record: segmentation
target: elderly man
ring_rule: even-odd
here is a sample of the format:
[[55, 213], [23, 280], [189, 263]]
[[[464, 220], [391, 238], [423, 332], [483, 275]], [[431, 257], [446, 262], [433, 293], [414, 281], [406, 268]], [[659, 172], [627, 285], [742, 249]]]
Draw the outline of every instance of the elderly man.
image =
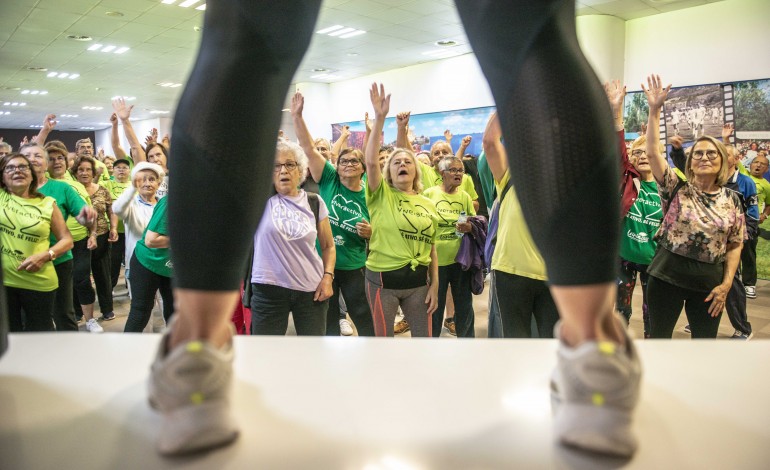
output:
[[[763, 223], [770, 214], [770, 183], [763, 176], [768, 169], [769, 162], [767, 157], [764, 152], [759, 152], [750, 164], [749, 177], [755, 182], [757, 193], [757, 199], [759, 214], [759, 224]], [[756, 249], [758, 237], [755, 237], [749, 241], [746, 248], [750, 248], [753, 258], [748, 260], [750, 264], [753, 259], [754, 263], [753, 277], [749, 277], [749, 274], [744, 274], [744, 281], [747, 298], [753, 299], [756, 298]]]
[[6, 142], [2, 141], [0, 141], [0, 157], [3, 157], [13, 152], [13, 149], [11, 145]]
[[95, 156], [93, 143], [91, 142], [90, 138], [85, 138], [77, 141], [75, 145], [76, 153], [78, 157], [83, 156], [88, 156], [95, 159], [96, 169], [97, 183], [101, 183], [109, 180], [110, 178], [109, 172], [105, 164]]

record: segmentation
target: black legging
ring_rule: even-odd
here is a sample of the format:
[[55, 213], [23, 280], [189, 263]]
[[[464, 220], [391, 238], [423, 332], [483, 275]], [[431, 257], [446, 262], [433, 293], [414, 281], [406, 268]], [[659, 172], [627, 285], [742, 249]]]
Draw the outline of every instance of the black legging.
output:
[[[614, 195], [617, 185], [616, 143], [607, 97], [576, 42], [574, 0], [530, 1], [457, 0], [458, 10], [497, 104], [514, 181], [529, 228], [545, 260], [551, 282], [558, 285], [576, 285], [615, 281], [620, 204]], [[270, 178], [281, 109], [290, 81], [308, 46], [321, 1], [283, 1], [278, 9], [272, 2], [233, 1], [208, 3], [198, 58], [178, 107], [173, 127], [174, 145], [170, 158], [169, 233], [178, 287], [202, 290], [238, 290], [249, 247], [271, 187]], [[212, 175], [226, 175], [226, 184], [212, 184]], [[217, 221], [237, 221], [225, 231]], [[555, 181], [553, 186], [544, 187], [541, 181]], [[538, 155], [537, 166], [527, 155]]]

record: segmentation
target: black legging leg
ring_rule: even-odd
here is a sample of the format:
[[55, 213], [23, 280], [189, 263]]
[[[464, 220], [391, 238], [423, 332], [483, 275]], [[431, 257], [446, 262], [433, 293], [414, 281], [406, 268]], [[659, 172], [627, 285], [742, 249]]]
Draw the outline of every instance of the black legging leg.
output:
[[[225, 2], [208, 2], [199, 55], [178, 107], [173, 126], [174, 143], [169, 160], [170, 173], [169, 196], [169, 231], [177, 288], [214, 291], [238, 290], [251, 241], [270, 191], [270, 182], [281, 109], [291, 80], [310, 41], [321, 1], [286, 0], [279, 3], [244, 0], [229, 0]], [[218, 221], [228, 221], [235, 226], [223, 227]]]
[[[458, 0], [456, 3], [468, 37], [489, 84], [497, 106], [510, 163], [511, 174], [529, 228], [546, 264], [550, 282], [555, 285], [584, 285], [611, 282], [615, 279], [619, 231], [618, 172], [611, 113], [605, 93], [593, 71], [581, 52], [576, 38], [574, 0], [511, 1], [475, 0]], [[544, 191], [543, 180], [556, 182]], [[537, 164], [533, 164], [531, 155], [538, 155]]]

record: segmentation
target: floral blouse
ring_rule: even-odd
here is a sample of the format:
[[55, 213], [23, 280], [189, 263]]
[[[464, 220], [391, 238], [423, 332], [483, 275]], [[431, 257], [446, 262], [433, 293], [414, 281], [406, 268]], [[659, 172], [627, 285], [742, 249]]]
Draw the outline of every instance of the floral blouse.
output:
[[672, 200], [672, 193], [680, 180], [674, 171], [669, 168], [665, 172], [663, 182], [658, 186], [662, 204], [667, 209], [655, 238], [659, 245], [673, 253], [705, 263], [716, 264], [724, 261], [728, 243], [743, 243], [746, 236], [745, 219], [740, 200], [733, 192], [721, 187], [716, 194], [705, 193], [689, 183], [683, 184]]
[[112, 198], [109, 191], [103, 186], [99, 185], [97, 190], [90, 196], [92, 205], [97, 212], [97, 223], [96, 234], [99, 236], [109, 232], [110, 226], [109, 217], [112, 212]]

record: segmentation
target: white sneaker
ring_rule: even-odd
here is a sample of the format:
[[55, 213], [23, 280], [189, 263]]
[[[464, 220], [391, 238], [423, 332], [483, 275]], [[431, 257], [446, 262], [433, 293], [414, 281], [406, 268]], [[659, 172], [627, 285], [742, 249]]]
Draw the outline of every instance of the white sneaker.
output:
[[755, 286], [745, 286], [746, 297], [750, 299], [757, 299], [756, 288]]
[[232, 364], [234, 355], [231, 343], [221, 350], [204, 341], [192, 341], [181, 344], [168, 353], [165, 349], [170, 333], [166, 333], [161, 340], [158, 353], [151, 367], [151, 374], [148, 386], [150, 405], [163, 413], [163, 420], [159, 434], [157, 447], [160, 453], [166, 455], [175, 455], [193, 452], [225, 445], [235, 440], [239, 432], [230, 410], [230, 391], [232, 383]]
[[[555, 438], [561, 443], [600, 453], [624, 456], [631, 456], [637, 448], [637, 441], [631, 430], [633, 412], [639, 397], [641, 366], [634, 344], [623, 328], [627, 347], [621, 347], [613, 342], [587, 342], [572, 349], [559, 340], [558, 361], [551, 380], [551, 398], [554, 421]], [[557, 339], [561, 325], [559, 321], [554, 329]]]
[[342, 336], [349, 336], [353, 335], [354, 332], [352, 327], [350, 323], [347, 319], [340, 319], [339, 321], [340, 331]]
[[86, 322], [86, 330], [92, 333], [103, 333], [104, 331], [102, 327], [94, 317]]

